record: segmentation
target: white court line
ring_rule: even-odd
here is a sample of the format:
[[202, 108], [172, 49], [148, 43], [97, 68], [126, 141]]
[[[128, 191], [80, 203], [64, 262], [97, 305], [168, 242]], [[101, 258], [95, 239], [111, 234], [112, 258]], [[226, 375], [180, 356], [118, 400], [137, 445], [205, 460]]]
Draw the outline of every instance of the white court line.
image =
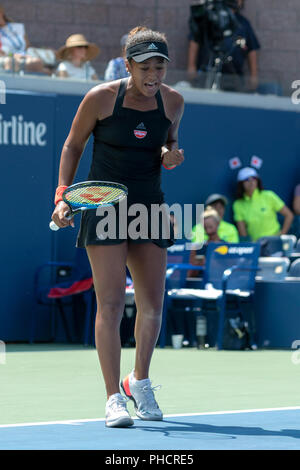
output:
[[[245, 413], [266, 412], [279, 411], [300, 410], [300, 406], [296, 406], [292, 407], [267, 408], [257, 409], [238, 410], [224, 411], [203, 412], [199, 413], [192, 413], [172, 414], [164, 415], [164, 418], [179, 417], [200, 416], [215, 415], [238, 414]], [[27, 427], [34, 426], [61, 425], [79, 425], [82, 423], [94, 422], [98, 422], [105, 421], [105, 418], [96, 418], [94, 419], [87, 419], [65, 420], [58, 421], [36, 422], [9, 424], [0, 425], [0, 428]], [[140, 418], [134, 417], [132, 419], [138, 419]]]

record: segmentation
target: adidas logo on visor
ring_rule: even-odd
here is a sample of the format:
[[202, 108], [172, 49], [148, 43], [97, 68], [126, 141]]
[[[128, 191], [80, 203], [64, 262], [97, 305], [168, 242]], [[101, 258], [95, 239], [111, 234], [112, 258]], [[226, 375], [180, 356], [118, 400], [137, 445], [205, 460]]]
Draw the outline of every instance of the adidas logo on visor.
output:
[[150, 50], [156, 50], [159, 48], [153, 43], [151, 43], [148, 47], [147, 49]]

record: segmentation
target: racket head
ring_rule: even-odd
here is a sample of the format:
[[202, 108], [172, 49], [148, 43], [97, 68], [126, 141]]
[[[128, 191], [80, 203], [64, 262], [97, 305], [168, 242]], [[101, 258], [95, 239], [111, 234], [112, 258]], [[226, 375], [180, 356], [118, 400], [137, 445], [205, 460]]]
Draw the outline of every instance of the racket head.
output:
[[100, 206], [109, 206], [117, 204], [122, 200], [126, 198], [128, 194], [128, 190], [127, 187], [119, 183], [103, 181], [87, 181], [74, 184], [68, 187], [64, 192], [62, 196], [63, 201], [68, 204], [72, 212], [75, 212], [81, 210], [95, 209]]

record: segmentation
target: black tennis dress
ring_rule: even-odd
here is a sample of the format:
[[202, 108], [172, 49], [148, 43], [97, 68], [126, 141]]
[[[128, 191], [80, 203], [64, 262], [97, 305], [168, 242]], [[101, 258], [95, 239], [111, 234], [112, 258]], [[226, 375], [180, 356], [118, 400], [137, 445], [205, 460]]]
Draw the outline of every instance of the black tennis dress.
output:
[[[128, 77], [121, 80], [117, 98], [112, 115], [102, 120], [98, 120], [93, 131], [94, 141], [92, 163], [88, 177], [90, 181], [96, 180], [116, 182], [125, 185], [128, 189], [126, 226], [124, 232], [124, 218], [119, 217], [123, 202], [114, 207], [115, 211], [115, 230], [112, 235], [107, 226], [103, 232], [99, 223], [107, 214], [99, 215], [99, 210], [89, 210], [82, 213], [80, 228], [77, 240], [77, 247], [85, 247], [89, 245], [119, 244], [126, 239], [134, 243], [152, 242], [163, 248], [170, 246], [174, 243], [174, 235], [172, 227], [168, 221], [169, 233], [161, 228], [166, 222], [161, 216], [154, 221], [159, 221], [153, 235], [153, 228], [154, 217], [151, 211], [152, 205], [160, 206], [164, 201], [164, 195], [161, 189], [161, 147], [167, 142], [168, 130], [172, 122], [166, 117], [160, 91], [156, 93], [157, 109], [149, 111], [140, 111], [123, 107], [123, 103], [128, 81]], [[128, 228], [135, 218], [134, 225], [137, 229], [135, 233], [139, 232], [137, 217], [147, 223], [137, 238]], [[134, 216], [129, 210], [132, 205], [138, 203], [147, 208], [147, 215], [136, 212]], [[147, 232], [145, 237], [145, 227], [148, 227]]]

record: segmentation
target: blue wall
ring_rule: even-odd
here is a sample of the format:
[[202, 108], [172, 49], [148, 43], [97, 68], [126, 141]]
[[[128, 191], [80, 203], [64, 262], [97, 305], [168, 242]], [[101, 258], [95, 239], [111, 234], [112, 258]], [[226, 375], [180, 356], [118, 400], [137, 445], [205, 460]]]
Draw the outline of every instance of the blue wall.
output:
[[[11, 91], [7, 95], [7, 105], [0, 105], [0, 161], [3, 211], [0, 235], [1, 275], [0, 338], [5, 341], [28, 341], [31, 311], [35, 306], [33, 291], [34, 272], [39, 265], [51, 259], [72, 260], [77, 230], [67, 229], [52, 234], [48, 226], [53, 207], [53, 197], [56, 186], [60, 153], [81, 97]], [[182, 166], [173, 171], [163, 171], [163, 186], [167, 203], [202, 203], [211, 192], [225, 193], [232, 201], [235, 187], [236, 172], [229, 169], [228, 160], [238, 155], [244, 165], [248, 165], [252, 155], [259, 155], [264, 161], [261, 174], [265, 187], [275, 190], [290, 206], [295, 185], [300, 182], [299, 147], [300, 114], [295, 112], [240, 108], [236, 107], [193, 104], [187, 103], [180, 131], [180, 147], [184, 148], [186, 160]], [[92, 139], [90, 139], [81, 161], [76, 181], [86, 179], [91, 159]], [[15, 134], [25, 121], [34, 124], [36, 140], [26, 143], [23, 137]], [[41, 308], [42, 323], [38, 339], [48, 340], [49, 315]], [[8, 141], [4, 139], [4, 126]], [[229, 209], [227, 218], [232, 217]]]
[[[300, 180], [300, 142], [297, 136], [300, 130], [300, 114], [293, 112], [275, 111], [259, 109], [248, 109], [236, 107], [230, 107], [187, 104], [180, 131], [180, 147], [184, 148], [186, 160], [182, 166], [174, 171], [164, 174], [164, 184], [168, 201], [172, 202], [179, 201], [187, 203], [203, 203], [209, 194], [217, 192], [227, 195], [230, 201], [234, 200], [236, 185], [237, 170], [231, 170], [229, 166], [229, 159], [238, 156], [244, 166], [248, 166], [253, 155], [258, 156], [263, 159], [263, 165], [259, 171], [265, 188], [274, 190], [291, 207], [293, 191]], [[227, 218], [231, 218], [232, 212], [228, 209]]]
[[[49, 189], [53, 189], [53, 173], [54, 169], [53, 158], [55, 150], [55, 97], [50, 95], [41, 96], [33, 94], [9, 93], [7, 97], [7, 105], [0, 106], [1, 120], [2, 142], [0, 149], [2, 208], [0, 242], [1, 261], [0, 268], [1, 275], [0, 336], [1, 340], [19, 340], [28, 338], [28, 323], [29, 313], [33, 305], [33, 278], [36, 267], [42, 260], [51, 258], [53, 247], [51, 233], [46, 229], [51, 208], [51, 202], [49, 198]], [[10, 144], [4, 144], [4, 121], [9, 122], [13, 115], [20, 122], [20, 115], [24, 121], [38, 123], [45, 123], [47, 127], [44, 146], [34, 145], [18, 145], [11, 143], [14, 138], [11, 128], [7, 130]]]

